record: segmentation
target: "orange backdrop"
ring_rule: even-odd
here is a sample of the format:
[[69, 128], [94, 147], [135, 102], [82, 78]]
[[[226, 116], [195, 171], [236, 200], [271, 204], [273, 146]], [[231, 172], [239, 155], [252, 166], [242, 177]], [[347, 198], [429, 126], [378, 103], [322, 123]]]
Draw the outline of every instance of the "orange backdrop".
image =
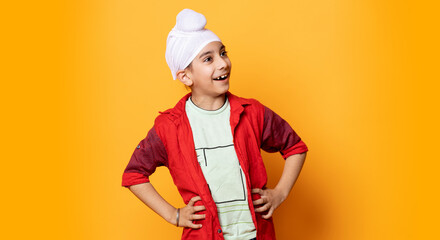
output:
[[[174, 25], [177, 13], [185, 7], [205, 14], [208, 21], [207, 27], [220, 36], [226, 46], [232, 62], [231, 92], [240, 96], [256, 98], [279, 114], [289, 122], [309, 147], [306, 163], [291, 194], [274, 215], [278, 239], [342, 240], [399, 239], [438, 239], [439, 208], [438, 185], [439, 155], [437, 151], [439, 129], [438, 18], [438, 8], [427, 1], [353, 1], [347, 0], [287, 1], [150, 1], [79, 0], [75, 1], [13, 1], [2, 4], [2, 90], [0, 95], [2, 114], [2, 213], [1, 236], [5, 239], [178, 239], [182, 230], [169, 224], [149, 209], [128, 190], [120, 186], [122, 173], [135, 147], [151, 127], [158, 112], [173, 106], [187, 91], [181, 83], [173, 80], [165, 59], [166, 36]], [[159, 192], [176, 207], [184, 206], [166, 168], [160, 168], [150, 179]], [[281, 155], [264, 153], [271, 188], [276, 184], [283, 168]]]

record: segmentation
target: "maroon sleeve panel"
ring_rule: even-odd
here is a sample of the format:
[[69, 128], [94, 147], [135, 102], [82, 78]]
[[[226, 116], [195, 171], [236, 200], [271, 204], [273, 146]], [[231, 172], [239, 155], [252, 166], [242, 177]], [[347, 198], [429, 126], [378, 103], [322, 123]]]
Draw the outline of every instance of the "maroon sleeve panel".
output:
[[267, 152], [280, 152], [284, 159], [291, 155], [308, 151], [307, 147], [301, 139], [288, 123], [277, 114], [270, 109], [264, 105], [264, 120], [263, 129], [262, 144], [261, 148]]
[[154, 173], [157, 167], [162, 166], [168, 166], [168, 160], [166, 150], [164, 145], [159, 137], [156, 132], [154, 127], [150, 129], [150, 130], [145, 138], [141, 141], [134, 151], [126, 168], [124, 171], [122, 178], [122, 186], [127, 187], [133, 185], [142, 183], [149, 182], [149, 176]]

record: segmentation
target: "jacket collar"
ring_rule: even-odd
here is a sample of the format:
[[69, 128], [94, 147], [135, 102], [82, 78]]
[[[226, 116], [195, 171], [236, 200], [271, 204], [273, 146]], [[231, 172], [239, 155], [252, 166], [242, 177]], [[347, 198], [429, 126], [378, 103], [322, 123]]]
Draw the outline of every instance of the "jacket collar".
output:
[[[244, 109], [244, 106], [251, 104], [251, 100], [243, 98], [237, 96], [228, 91], [225, 93], [228, 98], [231, 110], [231, 119], [235, 119], [235, 117], [232, 117], [238, 114], [238, 117]], [[185, 112], [185, 107], [187, 99], [193, 94], [190, 92], [180, 99], [176, 105], [172, 108], [167, 110], [167, 111], [160, 113], [171, 113], [168, 116], [171, 120], [177, 124]]]

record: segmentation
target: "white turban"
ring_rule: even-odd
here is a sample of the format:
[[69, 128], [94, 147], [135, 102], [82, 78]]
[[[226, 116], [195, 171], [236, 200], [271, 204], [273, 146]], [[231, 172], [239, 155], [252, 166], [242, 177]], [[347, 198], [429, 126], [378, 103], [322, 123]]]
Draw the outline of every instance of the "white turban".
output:
[[212, 41], [221, 41], [220, 38], [211, 31], [205, 28], [207, 21], [205, 16], [190, 9], [184, 9], [176, 16], [176, 24], [167, 36], [165, 59], [170, 69], [174, 80], [176, 79], [176, 71], [185, 69], [205, 46]]

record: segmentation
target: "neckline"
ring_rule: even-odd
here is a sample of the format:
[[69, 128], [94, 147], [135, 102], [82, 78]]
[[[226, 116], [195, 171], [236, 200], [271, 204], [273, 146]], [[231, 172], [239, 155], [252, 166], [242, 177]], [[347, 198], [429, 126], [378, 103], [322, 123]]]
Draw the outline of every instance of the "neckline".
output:
[[229, 105], [228, 97], [226, 95], [225, 97], [225, 101], [223, 105], [218, 109], [214, 110], [208, 110], [201, 108], [196, 105], [195, 105], [190, 96], [187, 101], [189, 106], [199, 112], [203, 114], [210, 115], [216, 115], [222, 113]]

